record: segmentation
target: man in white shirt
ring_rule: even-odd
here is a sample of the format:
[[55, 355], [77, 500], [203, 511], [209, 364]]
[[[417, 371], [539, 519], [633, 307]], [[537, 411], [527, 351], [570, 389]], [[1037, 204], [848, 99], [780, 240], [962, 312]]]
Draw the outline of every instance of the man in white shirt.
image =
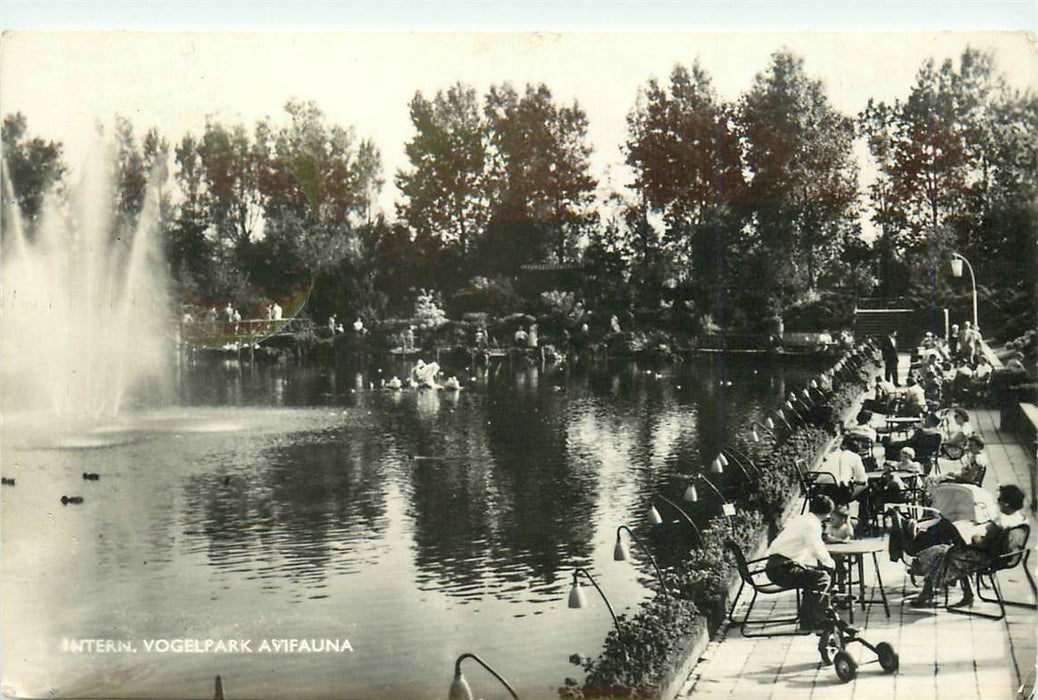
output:
[[858, 498], [865, 490], [868, 484], [868, 478], [862, 458], [845, 440], [839, 449], [835, 450], [827, 455], [817, 471], [826, 472], [832, 474], [835, 485], [826, 480], [820, 481], [819, 485], [832, 500], [839, 504], [846, 504]]
[[808, 513], [791, 518], [768, 548], [765, 572], [771, 582], [785, 588], [800, 588], [803, 592], [800, 613], [800, 626], [802, 630], [817, 630], [824, 625], [829, 599], [829, 590], [832, 578], [830, 572], [835, 569], [835, 564], [822, 539], [823, 523], [830, 516], [834, 509], [833, 501], [825, 496], [815, 496], [810, 500]]
[[927, 408], [925, 392], [924, 388], [920, 385], [914, 376], [910, 375], [907, 381], [907, 386], [903, 395], [902, 408], [899, 414], [909, 416], [917, 416], [923, 414]]

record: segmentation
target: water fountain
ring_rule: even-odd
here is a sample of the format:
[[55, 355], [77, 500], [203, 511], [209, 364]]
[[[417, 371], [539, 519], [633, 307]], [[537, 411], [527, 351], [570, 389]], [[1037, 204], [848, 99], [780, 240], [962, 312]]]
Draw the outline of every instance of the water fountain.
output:
[[49, 423], [71, 429], [114, 417], [128, 404], [161, 390], [166, 373], [169, 333], [166, 271], [158, 238], [159, 204], [157, 187], [150, 181], [141, 213], [134, 226], [118, 225], [114, 214], [110, 153], [99, 147], [88, 160], [81, 178], [64, 199], [49, 192], [38, 221], [25, 222], [14, 202], [9, 178], [4, 177], [4, 202], [7, 227], [3, 237], [2, 300], [0, 323], [4, 417], [27, 414], [48, 416]]

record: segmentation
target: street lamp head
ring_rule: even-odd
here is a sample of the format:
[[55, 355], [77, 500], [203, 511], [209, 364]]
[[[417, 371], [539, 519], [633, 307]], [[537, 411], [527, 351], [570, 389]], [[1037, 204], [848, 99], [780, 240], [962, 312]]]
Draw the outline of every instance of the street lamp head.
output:
[[698, 493], [694, 484], [691, 479], [685, 491], [684, 498], [685, 502], [698, 502]]
[[650, 506], [649, 519], [652, 525], [659, 525], [663, 523], [663, 520], [659, 512], [654, 505]]
[[770, 430], [775, 430], [775, 424], [772, 418], [769, 416], [764, 420], [764, 425]]
[[473, 700], [473, 695], [471, 689], [459, 667], [456, 671], [449, 690], [448, 700]]
[[718, 452], [717, 459], [720, 463], [723, 468], [729, 466], [729, 460], [723, 452]]
[[613, 556], [614, 561], [629, 561], [630, 556], [627, 545], [622, 540], [618, 531]]
[[957, 257], [953, 257], [950, 262], [952, 273], [953, 276], [957, 278], [962, 276], [963, 272], [963, 262], [961, 258]]
[[711, 463], [710, 468], [710, 473], [721, 474], [724, 470], [724, 466], [719, 458], [715, 458]]
[[813, 379], [812, 379], [810, 383], [810, 387], [814, 389], [818, 389], [818, 384], [817, 380]]
[[761, 440], [759, 433], [758, 433], [755, 425], [751, 429], [751, 438], [754, 443], [759, 443]]
[[574, 572], [573, 579], [569, 593], [568, 602], [568, 607], [572, 609], [577, 609], [586, 608], [588, 604], [586, 596], [578, 580], [576, 571]]

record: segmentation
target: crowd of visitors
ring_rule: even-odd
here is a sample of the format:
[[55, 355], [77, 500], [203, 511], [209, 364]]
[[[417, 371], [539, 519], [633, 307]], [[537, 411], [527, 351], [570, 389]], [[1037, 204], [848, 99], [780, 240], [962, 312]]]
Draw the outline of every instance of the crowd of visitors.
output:
[[[858, 533], [889, 532], [889, 552], [892, 560], [910, 559], [910, 572], [922, 577], [922, 589], [912, 602], [915, 607], [932, 605], [936, 591], [958, 584], [964, 593], [956, 607], [973, 605], [969, 577], [991, 565], [997, 558], [1022, 547], [1026, 532], [1021, 527], [1024, 492], [1016, 485], [1001, 485], [996, 499], [983, 489], [988, 463], [983, 438], [977, 433], [966, 404], [985, 395], [993, 369], [982, 353], [980, 331], [967, 321], [960, 330], [954, 327], [947, 341], [927, 332], [913, 353], [903, 387], [899, 383], [897, 333], [890, 333], [878, 346], [885, 370], [855, 418], [842, 428], [842, 437], [809, 476], [808, 513], [791, 520], [768, 550], [767, 575], [774, 584], [800, 587], [805, 593], [800, 617], [803, 628], [817, 628], [836, 572], [823, 544], [852, 538], [856, 529], [848, 517], [849, 508], [856, 508]], [[936, 508], [960, 490], [970, 502], [991, 500], [987, 514], [954, 515]], [[929, 514], [926, 519], [904, 517], [902, 510]]]

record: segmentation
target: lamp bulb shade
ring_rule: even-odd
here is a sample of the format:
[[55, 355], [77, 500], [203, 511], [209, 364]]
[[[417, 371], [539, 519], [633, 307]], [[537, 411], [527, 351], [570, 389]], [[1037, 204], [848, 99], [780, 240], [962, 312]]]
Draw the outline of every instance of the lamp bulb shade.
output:
[[684, 495], [684, 500], [687, 502], [698, 502], [698, 493], [696, 488], [694, 484], [689, 483]]
[[719, 474], [723, 473], [724, 468], [722, 463], [721, 463], [720, 459], [716, 458], [712, 461], [710, 469], [712, 473]]
[[727, 467], [729, 464], [728, 458], [722, 452], [718, 454], [717, 459], [721, 463], [722, 467]]
[[754, 443], [759, 443], [761, 440], [760, 436], [755, 427], [751, 428], [751, 438]]
[[802, 395], [805, 399], [809, 399], [811, 397], [807, 388], [805, 388], [801, 391]]
[[954, 258], [950, 261], [952, 273], [954, 277], [961, 277], [963, 272], [963, 261], [959, 258]]
[[459, 671], [455, 676], [451, 684], [448, 697], [448, 700], [473, 700], [473, 695], [469, 685], [463, 674]]
[[586, 596], [580, 584], [575, 581], [571, 586], [568, 601], [568, 608], [575, 609], [586, 608], [588, 604]]
[[765, 419], [764, 423], [765, 427], [766, 427], [771, 430], [774, 430], [775, 426], [774, 422], [770, 416]]
[[650, 522], [654, 525], [659, 525], [663, 523], [663, 520], [655, 506], [651, 506], [649, 516]]
[[815, 388], [816, 389], [818, 388], [818, 384], [816, 380], [812, 379], [810, 383], [811, 388]]
[[629, 554], [627, 546], [618, 535], [616, 542], [613, 555], [614, 561], [629, 561]]

